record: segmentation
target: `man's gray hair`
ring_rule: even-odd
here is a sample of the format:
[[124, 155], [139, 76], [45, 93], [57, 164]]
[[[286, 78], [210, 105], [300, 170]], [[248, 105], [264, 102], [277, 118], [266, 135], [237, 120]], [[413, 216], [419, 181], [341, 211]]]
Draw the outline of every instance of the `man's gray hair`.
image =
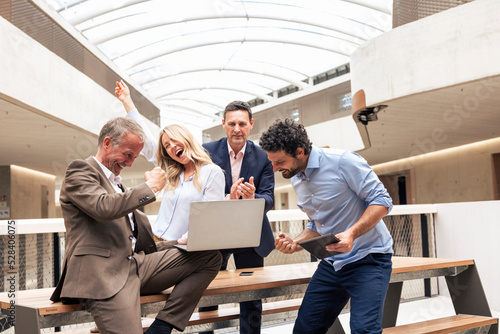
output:
[[147, 138], [141, 126], [135, 121], [131, 119], [124, 117], [117, 117], [107, 122], [102, 128], [99, 135], [98, 142], [98, 147], [100, 147], [106, 137], [110, 137], [112, 141], [113, 145], [120, 145], [122, 142], [123, 136], [128, 133], [133, 133], [137, 135], [140, 139], [142, 143], [146, 142]]

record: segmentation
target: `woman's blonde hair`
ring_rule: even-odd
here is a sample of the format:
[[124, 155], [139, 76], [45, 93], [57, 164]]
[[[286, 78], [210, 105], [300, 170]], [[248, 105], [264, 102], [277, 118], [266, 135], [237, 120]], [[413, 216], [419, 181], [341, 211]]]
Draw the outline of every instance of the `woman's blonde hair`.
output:
[[184, 153], [190, 160], [194, 162], [195, 172], [193, 181], [195, 186], [200, 192], [202, 188], [201, 173], [201, 167], [205, 164], [212, 164], [213, 162], [202, 146], [196, 141], [190, 131], [181, 125], [174, 124], [166, 126], [161, 132], [159, 139], [157, 155], [158, 164], [162, 169], [166, 171], [167, 177], [167, 183], [165, 190], [175, 189], [179, 183], [181, 174], [184, 170], [184, 166], [180, 163], [169, 156], [162, 143], [162, 137], [164, 133], [171, 139], [181, 142], [184, 146]]

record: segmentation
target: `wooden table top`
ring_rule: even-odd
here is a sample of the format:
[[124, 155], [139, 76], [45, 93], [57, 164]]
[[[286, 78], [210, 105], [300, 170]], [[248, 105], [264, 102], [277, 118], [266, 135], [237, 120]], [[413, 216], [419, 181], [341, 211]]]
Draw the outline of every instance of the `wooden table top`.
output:
[[[308, 283], [319, 262], [279, 265], [248, 269], [221, 271], [208, 287], [204, 294], [205, 296], [271, 288], [304, 284]], [[80, 305], [65, 305], [61, 303], [52, 303], [49, 298], [55, 288], [46, 288], [33, 290], [16, 291], [15, 304], [38, 308], [41, 315], [78, 311]], [[407, 273], [421, 271], [462, 266], [474, 265], [474, 260], [462, 260], [431, 258], [405, 257], [393, 257], [393, 274]], [[148, 303], [161, 301], [166, 299], [170, 290], [166, 290], [161, 294], [146, 296], [141, 296], [141, 303]], [[0, 308], [9, 310], [11, 298], [8, 297], [8, 292], [0, 293]], [[240, 271], [253, 271], [253, 276], [239, 276]]]

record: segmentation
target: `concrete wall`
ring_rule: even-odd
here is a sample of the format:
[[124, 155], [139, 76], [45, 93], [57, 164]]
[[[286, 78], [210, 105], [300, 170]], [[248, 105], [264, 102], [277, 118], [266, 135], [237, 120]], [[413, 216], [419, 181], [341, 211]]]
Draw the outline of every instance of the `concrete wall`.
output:
[[1, 175], [0, 180], [0, 202], [4, 203], [0, 209], [8, 208], [9, 212], [9, 217], [3, 217], [0, 219], [23, 219], [52, 218], [56, 217], [55, 198], [55, 176], [17, 166], [12, 165], [10, 166], [0, 166]]
[[500, 152], [500, 138], [494, 139], [445, 150], [422, 155], [410, 158], [373, 166], [374, 171], [379, 175], [392, 175], [409, 171], [413, 174], [414, 202], [409, 204], [441, 203], [494, 200], [495, 196], [494, 172], [492, 160], [492, 155]]
[[0, 81], [0, 93], [10, 98], [21, 102], [33, 108], [37, 111], [75, 125], [97, 135], [100, 128], [99, 122], [108, 111], [111, 104], [115, 102], [113, 96], [79, 71], [35, 41], [11, 24], [0, 17], [0, 28], [2, 32], [0, 40], [0, 49], [4, 50], [0, 64], [0, 72], [4, 77], [10, 79]]
[[11, 191], [10, 186], [10, 166], [0, 166], [0, 220], [6, 219], [10, 219], [10, 208], [11, 204], [10, 195]]
[[11, 218], [16, 219], [41, 218], [55, 218], [55, 176], [39, 172], [16, 166], [11, 166]]
[[[0, 80], [0, 95], [11, 101], [18, 101], [30, 108], [32, 111], [82, 129], [93, 134], [97, 135], [106, 121], [112, 118], [125, 115], [123, 107], [114, 95], [110, 93], [94, 81], [1, 17], [0, 18], [0, 48], [2, 52], [0, 58], [0, 72], [3, 78], [10, 78], [6, 80]], [[147, 123], [155, 132], [159, 131], [158, 127], [148, 120]]]
[[432, 90], [489, 77], [500, 73], [500, 63], [497, 59], [500, 52], [500, 22], [497, 18], [500, 7], [498, 0], [482, 0], [469, 3], [405, 25], [385, 33], [358, 48], [351, 56], [351, 65], [353, 69], [351, 76], [352, 93], [364, 89], [366, 96], [366, 104], [370, 105], [409, 95]]
[[[485, 201], [481, 202], [438, 204], [436, 220], [436, 236], [437, 256], [443, 258], [473, 259], [477, 266], [484, 290], [487, 296], [490, 308], [494, 312], [500, 312], [500, 271], [497, 256], [500, 252], [500, 244], [497, 239], [500, 234], [499, 218], [500, 214], [500, 201]], [[446, 285], [442, 285], [441, 293], [447, 294]]]

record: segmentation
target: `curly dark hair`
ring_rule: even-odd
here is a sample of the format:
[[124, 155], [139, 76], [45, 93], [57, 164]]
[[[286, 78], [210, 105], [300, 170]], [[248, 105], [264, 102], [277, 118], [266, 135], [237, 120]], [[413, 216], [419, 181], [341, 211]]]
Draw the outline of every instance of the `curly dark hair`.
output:
[[304, 126], [295, 122], [291, 118], [287, 118], [284, 120], [277, 120], [265, 131], [262, 134], [259, 141], [259, 145], [267, 152], [276, 152], [282, 150], [289, 155], [293, 157], [296, 157], [297, 148], [303, 148], [306, 155], [310, 153], [312, 146]]

